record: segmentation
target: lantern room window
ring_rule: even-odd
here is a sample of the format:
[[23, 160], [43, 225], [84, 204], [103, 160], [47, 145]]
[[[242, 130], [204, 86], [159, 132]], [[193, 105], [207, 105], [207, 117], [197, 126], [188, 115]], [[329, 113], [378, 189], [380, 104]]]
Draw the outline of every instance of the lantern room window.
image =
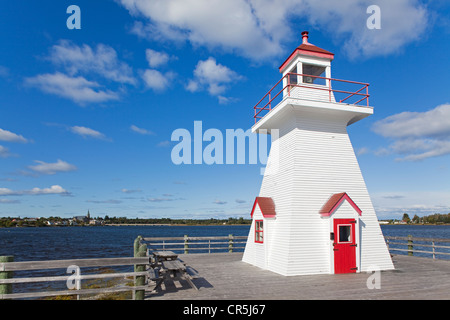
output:
[[[321, 66], [305, 64], [303, 64], [303, 83], [314, 84], [322, 85], [326, 85], [325, 80], [326, 79], [316, 78], [317, 76], [321, 77], [325, 77], [325, 72], [326, 68]], [[312, 76], [307, 76], [310, 75]]]
[[256, 220], [255, 223], [255, 242], [258, 243], [263, 243], [263, 220]]

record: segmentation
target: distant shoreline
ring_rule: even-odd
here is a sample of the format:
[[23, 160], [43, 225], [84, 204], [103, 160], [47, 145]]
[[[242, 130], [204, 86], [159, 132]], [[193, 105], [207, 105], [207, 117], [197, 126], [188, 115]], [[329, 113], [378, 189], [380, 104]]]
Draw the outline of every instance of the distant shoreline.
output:
[[47, 225], [43, 226], [27, 225], [22, 226], [0, 227], [0, 229], [21, 228], [56, 228], [77, 227], [111, 227], [134, 226], [170, 226], [174, 227], [181, 226], [179, 227], [188, 226], [222, 226], [226, 227], [235, 226], [250, 226], [250, 224], [106, 224], [102, 225], [78, 225], [74, 226], [66, 225], [47, 226]]
[[250, 226], [250, 224], [106, 224], [103, 226]]

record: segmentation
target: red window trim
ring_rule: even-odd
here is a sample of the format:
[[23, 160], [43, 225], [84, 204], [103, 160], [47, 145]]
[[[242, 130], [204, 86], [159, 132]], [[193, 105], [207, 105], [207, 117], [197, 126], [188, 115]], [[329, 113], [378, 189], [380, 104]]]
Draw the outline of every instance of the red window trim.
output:
[[[264, 241], [264, 225], [263, 220], [255, 220], [255, 243], [263, 243]], [[262, 230], [259, 228], [261, 222], [263, 229]], [[258, 239], [262, 239], [263, 240], [258, 240]]]

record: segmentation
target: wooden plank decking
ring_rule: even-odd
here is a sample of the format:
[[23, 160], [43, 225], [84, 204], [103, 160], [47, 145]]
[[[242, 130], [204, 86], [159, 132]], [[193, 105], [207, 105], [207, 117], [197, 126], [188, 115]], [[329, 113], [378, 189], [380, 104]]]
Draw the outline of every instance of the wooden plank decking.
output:
[[221, 253], [219, 254], [199, 254], [179, 255], [180, 259], [199, 273], [199, 278], [193, 280], [200, 290], [195, 290], [185, 281], [175, 281], [165, 280], [162, 290], [152, 294], [147, 294], [146, 299], [153, 300], [228, 300], [266, 300], [355, 299], [382, 299], [386, 300], [405, 299], [425, 300], [430, 299], [450, 299], [450, 260], [439, 260], [401, 255], [394, 255], [393, 260], [396, 270], [381, 272], [381, 289], [368, 289], [367, 280], [370, 275], [366, 273], [335, 275], [311, 275], [287, 277], [241, 262], [242, 253]]

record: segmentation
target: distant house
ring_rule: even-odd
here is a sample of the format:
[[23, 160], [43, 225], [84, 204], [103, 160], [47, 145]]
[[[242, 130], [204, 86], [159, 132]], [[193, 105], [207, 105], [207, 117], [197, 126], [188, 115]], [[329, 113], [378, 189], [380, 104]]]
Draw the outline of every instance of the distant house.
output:
[[102, 221], [94, 219], [92, 219], [89, 221], [89, 225], [93, 225], [95, 226], [102, 225]]
[[86, 216], [74, 216], [72, 220], [76, 222], [78, 222], [89, 223], [91, 219], [90, 217], [90, 213], [88, 209], [88, 212]]
[[76, 222], [81, 223], [79, 222], [89, 223], [89, 218], [86, 216], [74, 216], [72, 220]]

